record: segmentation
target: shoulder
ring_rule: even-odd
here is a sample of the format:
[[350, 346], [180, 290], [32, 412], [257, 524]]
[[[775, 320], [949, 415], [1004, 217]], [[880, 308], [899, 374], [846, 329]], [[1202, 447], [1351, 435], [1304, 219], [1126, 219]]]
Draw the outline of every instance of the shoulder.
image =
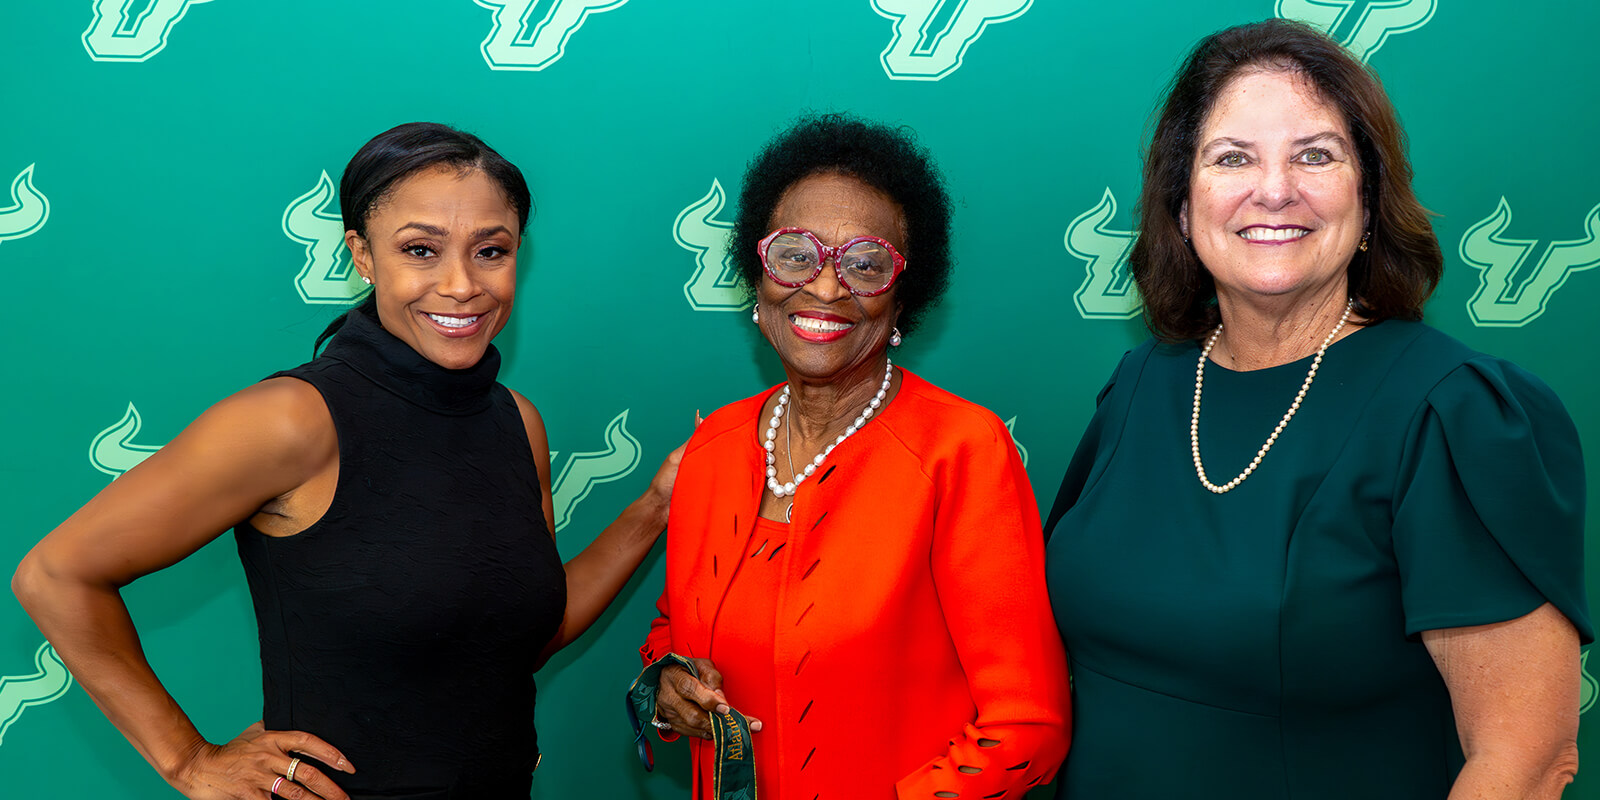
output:
[[204, 412], [184, 433], [188, 442], [204, 441], [226, 448], [235, 448], [264, 463], [281, 463], [292, 468], [311, 469], [338, 455], [338, 436], [328, 408], [320, 392], [308, 382], [290, 377], [273, 377], [253, 385], [223, 399]]
[[752, 430], [758, 416], [762, 411], [766, 400], [777, 387], [771, 387], [757, 394], [724, 406], [705, 417], [686, 445], [685, 456], [709, 447], [726, 446], [731, 443], [739, 441], [737, 437]]
[[1009, 442], [1010, 434], [1004, 423], [990, 410], [933, 384], [908, 370], [903, 369], [900, 389], [891, 406], [892, 413], [884, 414], [883, 423], [912, 449], [919, 450], [933, 442], [965, 442], [979, 444]]
[[527, 435], [530, 448], [537, 456], [541, 454], [548, 460], [548, 435], [541, 414], [531, 401], [519, 392], [501, 385], [514, 402]]
[[531, 401], [519, 392], [508, 387], [504, 387], [513, 400], [526, 426], [531, 430], [537, 427], [539, 431], [544, 431], [544, 424], [540, 413]]
[[1553, 407], [1566, 414], [1554, 392], [1545, 382], [1529, 371], [1508, 360], [1476, 350], [1447, 333], [1422, 323], [1390, 321], [1374, 328], [1373, 333], [1384, 332], [1396, 347], [1404, 351], [1394, 370], [1397, 377], [1413, 376], [1420, 373], [1427, 376], [1427, 404], [1438, 409], [1464, 404], [1492, 403], [1496, 405], [1533, 403], [1544, 409]]

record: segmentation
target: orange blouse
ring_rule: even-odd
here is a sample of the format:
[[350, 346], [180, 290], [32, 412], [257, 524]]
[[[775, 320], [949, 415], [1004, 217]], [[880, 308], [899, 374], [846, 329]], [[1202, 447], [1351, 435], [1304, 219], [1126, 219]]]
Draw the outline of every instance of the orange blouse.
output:
[[[1008, 430], [993, 414], [903, 371], [900, 392], [877, 416], [838, 448], [796, 496], [786, 544], [762, 566], [775, 566], [771, 648], [767, 674], [753, 681], [772, 687], [772, 705], [754, 738], [760, 790], [797, 798], [932, 798], [940, 791], [966, 798], [1019, 798], [1027, 788], [1049, 781], [1066, 754], [1070, 719], [1066, 662], [1044, 587], [1043, 539], [1036, 502]], [[771, 391], [722, 408], [704, 421], [685, 450], [673, 494], [666, 557], [666, 585], [641, 656], [647, 665], [668, 652], [710, 659], [724, 674], [726, 694], [738, 708], [740, 677], [717, 660], [727, 640], [719, 627], [743, 616], [726, 604], [737, 575], [748, 566], [767, 466], [756, 425]], [[691, 740], [696, 798], [709, 798], [712, 787], [700, 777], [715, 755], [707, 741]], [[750, 664], [730, 651], [728, 663]]]

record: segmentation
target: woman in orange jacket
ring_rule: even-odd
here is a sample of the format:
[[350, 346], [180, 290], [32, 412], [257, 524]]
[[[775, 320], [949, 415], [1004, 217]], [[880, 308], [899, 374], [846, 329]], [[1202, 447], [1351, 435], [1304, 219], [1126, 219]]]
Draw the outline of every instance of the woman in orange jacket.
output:
[[[1014, 797], [1050, 779], [1068, 750], [1069, 704], [1064, 657], [1043, 582], [1043, 542], [1036, 502], [1009, 432], [995, 415], [891, 364], [889, 352], [942, 294], [950, 276], [949, 202], [934, 164], [904, 131], [831, 114], [802, 121], [773, 140], [749, 167], [733, 238], [733, 257], [757, 302], [753, 320], [781, 358], [787, 382], [709, 415], [686, 447], [671, 504], [665, 590], [642, 655], [656, 688], [654, 724], [664, 740], [690, 734], [697, 798], [713, 797], [728, 760], [747, 759], [751, 743], [760, 799]], [[717, 719], [729, 720], [725, 742], [710, 742]], [[753, 736], [728, 716], [731, 706], [746, 717]]]

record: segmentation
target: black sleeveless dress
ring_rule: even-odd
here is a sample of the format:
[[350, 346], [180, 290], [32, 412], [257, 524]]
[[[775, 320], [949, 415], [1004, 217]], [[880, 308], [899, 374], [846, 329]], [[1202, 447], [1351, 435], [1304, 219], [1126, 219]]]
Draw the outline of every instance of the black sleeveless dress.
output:
[[495, 382], [501, 358], [492, 346], [478, 365], [462, 371], [440, 368], [383, 329], [372, 311], [356, 309], [319, 358], [277, 375], [306, 380], [324, 396], [338, 434], [340, 467], [335, 495], [325, 516], [300, 534], [274, 539], [242, 522], [234, 532], [253, 598], [261, 646], [265, 726], [270, 730], [304, 730], [340, 748], [358, 770], [354, 775], [323, 769], [355, 798], [527, 798], [539, 756], [534, 725], [536, 659], [563, 619], [565, 573], [542, 514], [540, 482], [519, 410], [509, 390]]

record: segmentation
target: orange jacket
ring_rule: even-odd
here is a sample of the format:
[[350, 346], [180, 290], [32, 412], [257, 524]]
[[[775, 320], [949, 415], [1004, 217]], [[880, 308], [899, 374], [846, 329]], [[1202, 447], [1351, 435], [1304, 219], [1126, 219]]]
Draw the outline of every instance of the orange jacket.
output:
[[[1020, 797], [1025, 789], [1051, 780], [1068, 749], [1070, 701], [1064, 652], [1045, 589], [1043, 538], [1035, 499], [1009, 431], [992, 413], [904, 372], [899, 393], [883, 411], [835, 451], [795, 497], [789, 546], [783, 549], [775, 644], [777, 719], [766, 718], [754, 746], [780, 749], [780, 774], [758, 776], [763, 785], [777, 780], [787, 798], [931, 798], [944, 791], [966, 798]], [[764, 487], [766, 464], [756, 425], [770, 391], [725, 407], [707, 418], [692, 437], [680, 464], [669, 517], [665, 589], [641, 656], [647, 665], [668, 652], [716, 660], [709, 647], [718, 610], [748, 544]], [[716, 757], [708, 741], [691, 740], [697, 798], [710, 796], [710, 786], [698, 786], [702, 760]]]

